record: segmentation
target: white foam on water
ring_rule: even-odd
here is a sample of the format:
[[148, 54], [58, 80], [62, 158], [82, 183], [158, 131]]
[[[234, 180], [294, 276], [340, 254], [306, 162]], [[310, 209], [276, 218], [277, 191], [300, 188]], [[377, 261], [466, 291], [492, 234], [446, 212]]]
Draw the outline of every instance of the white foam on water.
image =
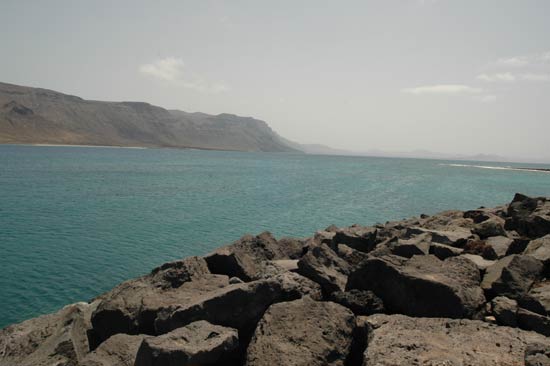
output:
[[550, 173], [550, 171], [543, 170], [541, 169], [521, 168], [517, 168], [509, 166], [487, 166], [483, 165], [463, 164], [450, 163], [444, 164], [446, 163], [442, 163], [438, 165], [457, 167], [477, 168], [486, 169], [496, 170], [519, 171], [524, 171], [544, 173]]

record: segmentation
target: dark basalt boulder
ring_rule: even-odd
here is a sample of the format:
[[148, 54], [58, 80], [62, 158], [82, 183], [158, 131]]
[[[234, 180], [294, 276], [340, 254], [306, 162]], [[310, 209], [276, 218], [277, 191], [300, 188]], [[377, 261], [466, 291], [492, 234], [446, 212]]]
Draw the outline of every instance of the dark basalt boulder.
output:
[[535, 313], [525, 309], [519, 308], [517, 312], [517, 323], [519, 327], [525, 330], [530, 330], [539, 333], [548, 337], [550, 337], [550, 317]]
[[371, 328], [368, 345], [364, 353], [364, 359], [363, 366], [378, 365], [396, 366], [403, 365], [445, 365], [454, 366], [469, 365], [498, 366], [515, 366], [524, 364], [525, 352], [529, 344], [537, 343], [548, 344], [548, 340], [544, 336], [531, 332], [523, 331], [515, 328], [496, 326], [481, 321], [461, 319], [457, 320], [438, 318], [412, 318], [401, 315], [391, 315], [375, 314], [367, 318]]
[[550, 315], [550, 280], [547, 280], [533, 285], [528, 293], [519, 300], [520, 306], [533, 312], [538, 313], [542, 315]]
[[486, 270], [481, 286], [485, 292], [486, 296], [491, 299], [497, 296], [505, 296], [509, 298], [517, 300], [526, 295], [529, 290], [535, 281], [540, 278], [543, 268], [542, 262], [532, 257], [525, 255], [513, 255], [502, 258]]
[[356, 267], [364, 260], [368, 258], [369, 254], [353, 249], [344, 244], [338, 244], [336, 248], [336, 252], [338, 256], [348, 263], [351, 269]]
[[461, 257], [452, 257], [442, 261], [431, 255], [415, 256], [408, 260], [393, 256], [389, 256], [368, 259], [355, 271], [350, 275], [347, 285], [347, 290], [356, 289], [372, 291], [383, 300], [386, 310], [393, 313], [399, 313], [416, 316], [460, 318], [465, 317], [470, 317], [481, 307], [485, 300], [483, 292], [479, 286], [480, 276], [478, 268], [470, 261]]
[[332, 241], [336, 244], [345, 244], [351, 248], [362, 252], [367, 253], [374, 249], [377, 243], [377, 228], [373, 227], [351, 226], [351, 227], [340, 229], [336, 231]]
[[491, 301], [491, 307], [492, 313], [496, 320], [498, 324], [507, 326], [516, 327], [517, 325], [517, 318], [516, 314], [518, 309], [518, 305], [516, 301], [503, 296], [498, 296]]
[[426, 233], [415, 236], [413, 236], [409, 239], [398, 239], [390, 244], [390, 249], [392, 254], [407, 258], [410, 258], [415, 255], [425, 255], [429, 253], [430, 246], [431, 240], [431, 234]]
[[472, 231], [473, 233], [478, 235], [480, 238], [484, 239], [489, 237], [498, 236], [505, 236], [506, 234], [504, 227], [504, 219], [497, 217], [492, 217], [480, 223], [476, 224]]
[[437, 230], [429, 229], [422, 227], [411, 227], [406, 230], [404, 237], [407, 238], [411, 238], [418, 235], [425, 234], [429, 234], [431, 238], [431, 242], [449, 245], [454, 247], [461, 248], [465, 245], [468, 240], [474, 237], [470, 230], [465, 228], [460, 227], [446, 228], [448, 230]]
[[450, 257], [457, 256], [463, 253], [463, 249], [450, 246], [450, 245], [435, 243], [431, 242], [430, 245], [429, 250], [429, 254], [433, 254], [434, 255], [440, 259], [443, 260]]
[[238, 335], [235, 329], [214, 325], [204, 321], [197, 321], [184, 327], [178, 328], [164, 335], [144, 339], [140, 346], [136, 357], [135, 366], [162, 366], [167, 365], [190, 366], [199, 366], [230, 365], [233, 360], [238, 360]]
[[533, 198], [517, 193], [508, 207], [508, 219], [506, 220], [505, 227], [506, 230], [515, 230], [520, 234], [532, 238], [538, 238], [550, 234], [550, 201], [542, 197]]
[[272, 278], [227, 286], [218, 290], [209, 292], [190, 301], [177, 303], [160, 311], [155, 321], [155, 329], [157, 334], [163, 334], [198, 320], [205, 320], [211, 323], [238, 329], [240, 338], [244, 345], [261, 317], [267, 308], [274, 303], [294, 300], [306, 295], [316, 298], [320, 298], [320, 289], [317, 284], [295, 273], [287, 272]]
[[344, 290], [347, 281], [347, 277], [351, 269], [349, 264], [345, 260], [341, 258], [325, 244], [321, 244], [310, 248], [306, 254], [302, 257], [298, 263], [298, 273], [314, 281], [320, 285], [324, 293], [329, 294], [336, 291], [340, 291]]
[[381, 313], [385, 311], [383, 301], [371, 291], [353, 289], [345, 292], [341, 291], [331, 293], [330, 300], [343, 306], [351, 310], [356, 315], [369, 315], [377, 313]]
[[300, 240], [285, 238], [278, 242], [270, 232], [265, 232], [257, 236], [247, 235], [229, 245], [219, 248], [212, 253], [204, 257], [208, 265], [210, 272], [214, 274], [222, 274], [231, 277], [238, 277], [245, 281], [250, 281], [258, 279], [262, 276], [265, 261], [288, 259], [297, 259], [301, 257], [303, 250], [304, 243]]
[[[229, 280], [227, 276], [210, 274], [202, 258], [191, 257], [177, 262], [173, 262], [153, 270], [151, 274], [132, 280], [124, 282], [107, 293], [101, 296], [101, 300], [92, 317], [93, 332], [90, 332], [90, 339], [94, 339], [99, 343], [117, 333], [155, 335], [154, 321], [159, 311], [172, 305], [189, 302], [203, 295], [229, 285]], [[91, 348], [95, 348], [95, 343]]]
[[111, 337], [104, 342], [96, 349], [85, 357], [79, 365], [80, 366], [134, 366], [138, 349], [144, 339], [145, 339], [149, 336], [143, 335], [138, 335], [116, 334]]
[[259, 323], [247, 351], [246, 358], [246, 366], [301, 365], [316, 366], [327, 365], [344, 366], [352, 345], [355, 320], [352, 312], [341, 305], [330, 302], [318, 302], [306, 297], [299, 300], [272, 305], [266, 312]]
[[529, 242], [523, 254], [531, 256], [543, 262], [545, 267], [545, 275], [550, 278], [550, 235], [545, 236]]
[[89, 348], [87, 333], [91, 327], [90, 317], [98, 302], [90, 304], [80, 303], [68, 305], [56, 313], [42, 316], [0, 329], [0, 366], [39, 366], [62, 365], [78, 365], [88, 352]]

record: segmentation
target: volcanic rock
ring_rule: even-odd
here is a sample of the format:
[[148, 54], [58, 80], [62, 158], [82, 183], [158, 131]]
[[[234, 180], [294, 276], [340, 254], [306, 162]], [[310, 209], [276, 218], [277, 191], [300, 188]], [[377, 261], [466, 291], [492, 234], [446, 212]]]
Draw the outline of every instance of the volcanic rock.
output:
[[317, 302], [306, 297], [299, 300], [272, 305], [263, 316], [257, 327], [247, 352], [246, 359], [246, 366], [299, 365], [319, 366], [332, 365], [344, 366], [352, 345], [352, 335], [355, 325], [355, 321], [352, 312], [340, 305], [330, 302]]

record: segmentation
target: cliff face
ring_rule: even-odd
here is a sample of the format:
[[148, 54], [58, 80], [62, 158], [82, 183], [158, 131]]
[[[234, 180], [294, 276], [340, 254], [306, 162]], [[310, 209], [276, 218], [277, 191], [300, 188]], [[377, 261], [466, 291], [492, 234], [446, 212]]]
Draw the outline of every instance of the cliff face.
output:
[[98, 145], [160, 147], [186, 147], [206, 149], [249, 151], [294, 152], [299, 151], [285, 143], [265, 122], [251, 118], [225, 114], [214, 116], [201, 113], [188, 113], [180, 111], [171, 111], [145, 103], [137, 102], [111, 102], [91, 101], [45, 89], [25, 87], [0, 82], [0, 143], [88, 144]]
[[90, 302], [70, 305], [58, 312], [8, 327], [0, 331], [0, 365], [128, 365], [246, 365], [250, 366], [291, 365], [548, 365], [550, 357], [550, 198], [531, 198], [518, 193], [510, 204], [490, 209], [484, 208], [468, 211], [452, 211], [373, 226], [330, 227], [307, 239], [275, 238], [269, 233], [244, 237], [203, 257], [191, 257], [162, 265], [143, 277], [127, 281]]

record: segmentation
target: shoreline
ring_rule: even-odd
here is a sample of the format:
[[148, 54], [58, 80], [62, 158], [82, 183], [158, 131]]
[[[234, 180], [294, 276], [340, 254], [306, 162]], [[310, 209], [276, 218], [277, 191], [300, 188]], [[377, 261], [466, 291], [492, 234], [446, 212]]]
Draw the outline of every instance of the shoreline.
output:
[[[154, 360], [177, 356], [178, 351], [189, 358], [207, 355], [214, 365], [241, 366], [261, 366], [303, 362], [312, 365], [362, 365], [368, 359], [390, 364], [408, 364], [412, 358], [432, 360], [435, 353], [439, 364], [460, 360], [468, 364], [488, 364], [519, 365], [534, 354], [549, 354], [550, 306], [544, 301], [550, 293], [550, 282], [547, 278], [550, 261], [546, 253], [550, 246], [550, 198], [516, 195], [508, 205], [464, 211], [453, 210], [370, 226], [329, 227], [306, 238], [276, 238], [269, 232], [246, 236], [203, 256], [193, 256], [162, 264], [143, 276], [128, 280], [88, 302], [69, 304], [56, 313], [31, 319], [0, 330], [0, 362], [0, 366], [15, 365], [72, 364], [80, 366], [105, 365], [152, 365]], [[184, 357], [176, 363], [184, 365]]]

